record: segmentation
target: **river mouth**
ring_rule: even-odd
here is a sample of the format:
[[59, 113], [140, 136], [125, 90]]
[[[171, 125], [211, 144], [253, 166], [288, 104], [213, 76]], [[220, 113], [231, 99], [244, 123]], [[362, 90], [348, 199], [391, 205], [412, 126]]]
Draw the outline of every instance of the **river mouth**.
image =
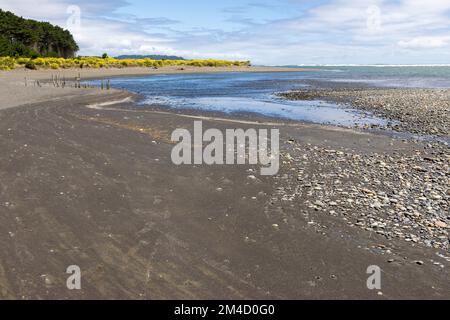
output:
[[[301, 72], [281, 72], [279, 73], [234, 73], [157, 75], [142, 77], [115, 78], [110, 80], [111, 87], [123, 89], [139, 94], [142, 98], [138, 105], [143, 108], [148, 107], [165, 108], [179, 110], [189, 110], [219, 112], [229, 114], [250, 113], [267, 117], [289, 120], [349, 127], [384, 127], [388, 121], [368, 113], [354, 109], [349, 105], [344, 105], [328, 101], [317, 100], [309, 101], [291, 101], [278, 97], [273, 93], [295, 89], [309, 87], [304, 81], [312, 74]], [[100, 81], [91, 81], [90, 84], [99, 85]]]
[[230, 114], [251, 113], [274, 118], [322, 124], [350, 127], [386, 126], [388, 121], [363, 112], [358, 111], [348, 106], [344, 106], [321, 100], [299, 101], [289, 101], [270, 95], [259, 97], [221, 97], [217, 96], [213, 97], [176, 97], [160, 96], [146, 97], [138, 104], [142, 107], [166, 107], [172, 109], [220, 112]]
[[[360, 86], [351, 81], [346, 83], [340, 80], [347, 79], [354, 80], [354, 75], [350, 77], [345, 75], [338, 79], [331, 79], [328, 72], [319, 72], [239, 73], [191, 74], [164, 74], [147, 76], [116, 78], [111, 79], [110, 83], [113, 88], [124, 89], [137, 94], [142, 98], [136, 103], [139, 108], [152, 108], [165, 109], [180, 112], [221, 113], [235, 117], [240, 117], [245, 114], [283, 120], [356, 128], [367, 129], [404, 139], [408, 139], [443, 142], [447, 144], [447, 140], [432, 136], [427, 136], [392, 130], [398, 122], [394, 120], [375, 115], [369, 111], [353, 108], [351, 104], [340, 101], [324, 100], [320, 98], [301, 100], [289, 100], [277, 95], [276, 92], [285, 92], [298, 89], [311, 89], [330, 86], [345, 86], [349, 88]], [[100, 85], [100, 80], [88, 82], [94, 85]], [[364, 86], [371, 86], [366, 83]]]

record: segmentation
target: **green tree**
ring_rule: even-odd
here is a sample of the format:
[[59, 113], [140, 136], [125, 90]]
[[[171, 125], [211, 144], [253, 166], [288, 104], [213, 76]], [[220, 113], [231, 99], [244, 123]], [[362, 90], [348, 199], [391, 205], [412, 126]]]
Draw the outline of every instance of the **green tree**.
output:
[[70, 32], [47, 22], [39, 22], [34, 20], [26, 19], [17, 16], [10, 12], [4, 11], [0, 9], [0, 56], [20, 56], [33, 57], [37, 55], [45, 56], [68, 57], [72, 57], [79, 48]]

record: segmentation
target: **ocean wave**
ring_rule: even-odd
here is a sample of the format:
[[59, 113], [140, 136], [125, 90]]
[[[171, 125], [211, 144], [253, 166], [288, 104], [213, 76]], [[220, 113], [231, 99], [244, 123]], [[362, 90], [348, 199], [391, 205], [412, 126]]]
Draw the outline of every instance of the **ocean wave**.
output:
[[289, 66], [291, 67], [382, 67], [380, 68], [389, 67], [442, 67], [450, 67], [450, 64], [300, 64], [296, 65]]

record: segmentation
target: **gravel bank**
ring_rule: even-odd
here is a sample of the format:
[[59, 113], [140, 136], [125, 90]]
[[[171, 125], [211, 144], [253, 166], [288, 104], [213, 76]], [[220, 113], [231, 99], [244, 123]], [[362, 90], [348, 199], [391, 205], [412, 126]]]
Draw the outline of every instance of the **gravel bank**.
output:
[[300, 90], [277, 94], [285, 98], [293, 100], [303, 100], [322, 99], [334, 101], [341, 103], [349, 103], [354, 107], [361, 110], [372, 112], [377, 115], [394, 121], [388, 124], [389, 128], [397, 131], [448, 137], [450, 130], [450, 90], [446, 89], [353, 89], [330, 89]]
[[310, 223], [315, 224], [312, 214], [327, 215], [343, 219], [350, 227], [357, 227], [384, 236], [390, 241], [395, 238], [435, 248], [449, 250], [450, 207], [450, 155], [447, 148], [439, 144], [430, 145], [416, 144], [412, 153], [398, 152], [378, 152], [364, 153], [346, 148], [326, 148], [291, 140], [291, 146], [283, 153], [284, 173], [277, 177], [277, 186], [278, 194], [275, 200], [292, 203], [298, 207], [298, 212], [310, 219]]

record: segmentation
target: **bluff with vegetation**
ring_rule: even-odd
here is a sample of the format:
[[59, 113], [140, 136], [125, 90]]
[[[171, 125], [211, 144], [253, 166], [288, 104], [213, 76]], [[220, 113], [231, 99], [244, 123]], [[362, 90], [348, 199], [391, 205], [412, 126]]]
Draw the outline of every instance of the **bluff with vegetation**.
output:
[[36, 57], [40, 56], [45, 57], [61, 57], [68, 58], [73, 57], [79, 48], [70, 32], [47, 22], [41, 22], [16, 16], [15, 14], [0, 9], [0, 56], [19, 57]]

